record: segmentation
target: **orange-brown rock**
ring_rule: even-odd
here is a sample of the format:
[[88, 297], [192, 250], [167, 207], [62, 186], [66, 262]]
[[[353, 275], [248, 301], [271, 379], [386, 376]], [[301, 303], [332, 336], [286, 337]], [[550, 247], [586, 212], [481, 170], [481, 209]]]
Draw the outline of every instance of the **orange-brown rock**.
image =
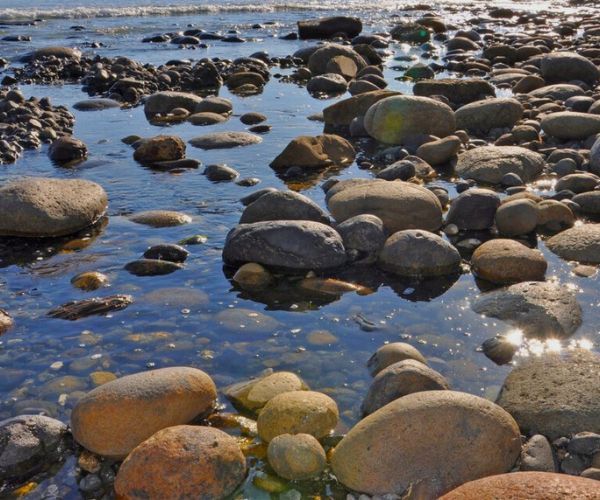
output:
[[566, 499], [589, 500], [596, 500], [600, 498], [600, 483], [594, 480], [565, 474], [542, 472], [514, 472], [516, 473], [502, 474], [488, 477], [469, 482], [442, 496], [439, 500], [494, 500], [498, 499], [507, 500], [562, 500]]
[[161, 430], [135, 448], [122, 464], [115, 481], [116, 497], [121, 500], [146, 499], [167, 499], [174, 500], [183, 499], [210, 500], [219, 499], [231, 494], [244, 478], [246, 473], [245, 459], [236, 440], [222, 431], [210, 427], [182, 425]]
[[191, 367], [171, 367], [129, 375], [102, 385], [91, 391], [78, 401], [71, 415], [71, 426], [74, 437], [81, 445], [97, 454], [115, 459], [124, 458], [132, 449], [158, 431], [167, 427], [188, 423], [197, 416], [213, 408], [217, 396], [215, 384], [205, 372]]
[[143, 164], [151, 164], [155, 162], [175, 160], [181, 159], [185, 157], [186, 146], [182, 139], [176, 136], [168, 135], [161, 135], [143, 140], [134, 153], [134, 159]]
[[309, 136], [300, 136], [292, 140], [280, 154], [271, 162], [271, 167], [276, 170], [285, 169], [294, 166], [305, 168], [323, 168], [335, 165], [346, 165], [350, 163], [354, 160], [356, 154], [353, 146], [345, 139], [339, 136], [332, 134], [324, 134], [315, 137]]

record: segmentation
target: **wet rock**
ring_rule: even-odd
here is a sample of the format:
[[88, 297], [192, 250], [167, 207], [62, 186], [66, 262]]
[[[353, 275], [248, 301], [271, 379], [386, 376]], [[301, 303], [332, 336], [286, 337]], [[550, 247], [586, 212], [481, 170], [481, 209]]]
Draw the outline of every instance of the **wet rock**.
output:
[[178, 270], [183, 269], [183, 265], [166, 260], [150, 259], [146, 258], [129, 262], [123, 268], [135, 276], [156, 276], [169, 274]]
[[416, 171], [415, 164], [408, 160], [400, 160], [385, 168], [378, 173], [376, 178], [390, 181], [397, 180], [407, 181], [416, 175]]
[[310, 79], [307, 85], [307, 90], [312, 94], [339, 95], [347, 91], [348, 85], [344, 77], [334, 73], [324, 73], [324, 74], [316, 76]]
[[278, 191], [277, 189], [272, 187], [260, 189], [240, 199], [241, 205], [247, 206], [255, 201], [265, 194]]
[[571, 209], [565, 204], [555, 200], [543, 200], [537, 204], [537, 218], [538, 230], [553, 233], [560, 232], [573, 226], [575, 222], [575, 217]]
[[4, 333], [10, 329], [14, 325], [14, 321], [10, 315], [4, 310], [0, 308], [0, 335]]
[[237, 265], [248, 262], [254, 262], [267, 266], [295, 270], [319, 270], [338, 267], [344, 264], [346, 260], [346, 255], [342, 240], [338, 233], [330, 227], [314, 221], [267, 221], [250, 224], [242, 224], [233, 229], [227, 236], [223, 252], [223, 259], [227, 265]]
[[380, 218], [389, 234], [406, 229], [421, 229], [429, 231], [436, 231], [442, 225], [442, 215], [441, 206], [437, 197], [429, 190], [417, 185], [400, 181], [391, 182], [380, 180], [347, 184], [347, 187], [336, 192], [328, 199], [327, 204], [334, 218], [340, 223], [357, 215], [368, 214], [374, 215]]
[[[518, 425], [507, 412], [490, 401], [465, 393], [450, 391], [427, 391], [407, 395], [390, 403], [359, 422], [342, 440], [335, 449], [331, 461], [333, 471], [340, 482], [350, 489], [372, 495], [401, 494], [412, 484], [419, 484], [419, 490], [425, 498], [433, 498], [467, 481], [497, 473], [509, 472], [520, 453], [520, 438]], [[435, 476], [430, 475], [432, 470], [436, 471]]]
[[573, 292], [558, 284], [545, 282], [522, 282], [500, 290], [485, 293], [473, 302], [472, 308], [476, 313], [502, 320], [522, 330], [526, 335], [539, 338], [558, 337], [565, 338], [574, 333], [581, 324], [582, 320], [582, 313], [581, 308]]
[[91, 291], [96, 290], [102, 287], [107, 285], [109, 281], [108, 277], [104, 274], [99, 272], [89, 271], [91, 272], [84, 272], [77, 275], [72, 278], [71, 282], [75, 287], [85, 291]]
[[573, 52], [553, 52], [544, 56], [541, 60], [540, 68], [542, 77], [549, 83], [568, 82], [575, 80], [579, 80], [591, 84], [596, 83], [600, 78], [600, 71], [594, 63], [585, 57]]
[[472, 498], [504, 498], [508, 497], [521, 498], [543, 498], [547, 500], [561, 500], [565, 498], [586, 498], [593, 499], [597, 494], [597, 483], [589, 479], [548, 472], [518, 472], [507, 474], [495, 475], [466, 483], [440, 498], [440, 500], [464, 500]]
[[156, 162], [179, 160], [185, 158], [186, 147], [184, 142], [178, 136], [164, 135], [159, 135], [142, 141], [136, 149], [133, 156], [135, 160], [143, 164], [152, 164]]
[[248, 263], [243, 265], [237, 270], [232, 279], [237, 284], [243, 288], [249, 289], [264, 288], [268, 286], [272, 281], [273, 277], [269, 271], [259, 264], [255, 263]]
[[488, 134], [493, 128], [512, 128], [521, 118], [523, 114], [523, 107], [520, 102], [515, 99], [509, 98], [492, 98], [484, 100], [473, 102], [459, 108], [455, 113], [457, 128], [478, 134]]
[[79, 61], [81, 57], [81, 51], [67, 47], [51, 46], [47, 47], [41, 48], [27, 54], [20, 58], [20, 62], [30, 62], [51, 57], [59, 59], [70, 59], [75, 61]]
[[246, 125], [255, 125], [263, 122], [267, 120], [267, 118], [264, 114], [257, 112], [250, 112], [243, 114], [240, 118], [241, 122]]
[[416, 348], [409, 344], [401, 342], [396, 342], [384, 345], [375, 352], [368, 361], [367, 364], [371, 376], [375, 376], [390, 365], [406, 360], [415, 360], [423, 364], [427, 364], [426, 360], [420, 352]]
[[421, 158], [432, 166], [443, 165], [450, 161], [459, 151], [462, 145], [461, 140], [456, 136], [452, 135], [444, 138], [425, 143], [418, 148], [415, 155]]
[[377, 102], [382, 99], [396, 95], [400, 93], [386, 90], [373, 90], [337, 102], [323, 109], [323, 116], [326, 126], [326, 131], [329, 129], [343, 131], [348, 128], [355, 118], [364, 116], [370, 107]]
[[313, 75], [319, 75], [327, 73], [327, 67], [331, 59], [338, 56], [343, 56], [352, 60], [356, 65], [359, 71], [368, 65], [363, 57], [350, 47], [338, 44], [330, 43], [320, 47], [312, 53], [308, 59], [308, 67]]
[[332, 58], [327, 65], [327, 73], [331, 73], [336, 74], [342, 76], [346, 80], [350, 80], [356, 77], [358, 72], [358, 68], [355, 62], [351, 59], [345, 56], [337, 56]]
[[596, 134], [600, 133], [600, 116], [584, 113], [580, 113], [568, 111], [550, 113], [541, 120], [541, 126], [543, 131], [548, 135], [563, 140], [581, 140]]
[[70, 136], [66, 136], [53, 141], [48, 150], [48, 157], [54, 162], [60, 165], [71, 165], [80, 162], [86, 158], [88, 151], [86, 145], [81, 141]]
[[282, 326], [279, 322], [272, 317], [254, 310], [239, 308], [228, 308], [215, 315], [215, 320], [222, 326], [228, 330], [237, 333], [243, 332], [254, 333], [260, 333], [271, 332]]
[[118, 459], [126, 456], [137, 446], [156, 432], [164, 428], [187, 423], [196, 417], [212, 409], [216, 402], [216, 388], [211, 378], [204, 371], [187, 367], [171, 367], [129, 375], [103, 385], [89, 392], [77, 402], [71, 415], [71, 426], [74, 437], [83, 446], [89, 450], [102, 456]]
[[600, 435], [592, 432], [579, 432], [573, 436], [569, 442], [567, 449], [571, 454], [592, 455], [600, 451]]
[[365, 263], [373, 263], [377, 260], [378, 256], [386, 241], [386, 232], [382, 221], [376, 215], [365, 214], [352, 217], [339, 224], [336, 228], [343, 240], [344, 246], [347, 252], [357, 252], [356, 260]]
[[187, 121], [196, 126], [207, 126], [225, 122], [229, 119], [225, 115], [209, 112], [201, 112], [199, 113], [195, 113], [191, 115], [187, 118]]
[[506, 203], [502, 203], [496, 212], [495, 219], [496, 225], [498, 230], [501, 235], [511, 237], [529, 234], [536, 229], [538, 220], [538, 212], [537, 205], [534, 201], [526, 199], [516, 199]]
[[3, 215], [0, 221], [0, 235], [7, 236], [34, 237], [53, 237], [71, 234], [94, 224], [103, 216], [107, 208], [107, 195], [101, 186], [90, 181], [77, 179], [69, 180], [37, 177], [33, 178], [24, 178], [6, 183], [0, 189], [0, 211]]
[[209, 96], [199, 102], [195, 106], [195, 113], [205, 112], [209, 112], [213, 113], [226, 115], [230, 114], [233, 110], [233, 106], [230, 100], [228, 99], [216, 96]]
[[210, 181], [217, 182], [231, 181], [239, 177], [239, 172], [231, 167], [223, 164], [213, 164], [206, 167], [203, 173]]
[[183, 213], [174, 211], [162, 210], [150, 210], [148, 211], [139, 212], [129, 217], [132, 222], [139, 224], [147, 225], [156, 228], [179, 226], [191, 222], [191, 217]]
[[102, 315], [110, 312], [124, 309], [133, 303], [133, 298], [129, 295], [114, 295], [106, 297], [87, 299], [86, 300], [69, 302], [62, 305], [49, 311], [47, 315], [51, 317], [73, 321], [85, 317], [93, 315]]
[[206, 150], [219, 149], [224, 149], [247, 146], [260, 143], [262, 142], [262, 138], [256, 135], [246, 132], [217, 132], [196, 137], [190, 140], [189, 143], [194, 147]]
[[547, 438], [541, 434], [536, 434], [529, 439], [522, 449], [521, 456], [520, 471], [557, 472], [557, 467], [552, 448]]
[[166, 91], [153, 94], [145, 99], [144, 110], [145, 114], [148, 118], [152, 118], [157, 115], [168, 115], [173, 109], [180, 108], [186, 109], [189, 113], [201, 112], [197, 107], [203, 102], [202, 98], [194, 94], [181, 92]]
[[453, 111], [446, 105], [438, 101], [429, 98], [412, 96], [393, 96], [379, 101], [370, 107], [364, 117], [364, 126], [370, 136], [383, 143], [392, 144], [402, 144], [412, 136], [421, 135], [433, 135], [439, 137], [446, 137], [455, 131], [456, 125]]
[[600, 359], [597, 353], [580, 350], [566, 352], [562, 355], [549, 353], [542, 356], [529, 359], [513, 370], [506, 379], [497, 400], [498, 404], [504, 408], [515, 418], [523, 432], [534, 432], [542, 434], [552, 440], [586, 431], [598, 433], [600, 429], [600, 400], [599, 396]]
[[275, 437], [269, 444], [267, 451], [267, 455], [269, 463], [275, 472], [280, 476], [289, 480], [304, 480], [312, 478], [321, 474], [326, 465], [326, 456], [322, 446], [316, 438], [308, 434], [301, 433], [296, 435], [288, 434], [283, 434]]
[[301, 39], [328, 39], [343, 32], [349, 39], [359, 35], [362, 30], [362, 23], [360, 19], [354, 17], [336, 16], [334, 17], [329, 17], [312, 20], [298, 21], [298, 34]]
[[296, 220], [313, 221], [328, 224], [330, 219], [325, 212], [314, 202], [308, 197], [292, 191], [276, 191], [265, 194], [252, 203], [247, 206], [240, 219], [240, 224], [245, 224], [263, 221], [288, 220]]
[[181, 246], [173, 244], [159, 244], [151, 247], [147, 250], [143, 254], [146, 259], [155, 259], [164, 260], [172, 262], [184, 262], [189, 255], [189, 251]]
[[456, 171], [459, 176], [464, 179], [471, 179], [483, 183], [496, 185], [501, 183], [504, 176], [509, 173], [515, 173], [525, 182], [531, 182], [543, 171], [544, 161], [542, 156], [525, 148], [514, 146], [484, 146], [467, 151], [459, 155]]
[[69, 446], [67, 426], [61, 422], [50, 417], [39, 415], [22, 415], [0, 421], [0, 480], [5, 486], [10, 482], [21, 482], [25, 481], [34, 475], [50, 467], [56, 462], [62, 459]]
[[284, 434], [299, 434], [304, 433], [309, 434], [318, 439], [326, 436], [334, 429], [338, 422], [339, 416], [337, 405], [334, 400], [324, 394], [312, 391], [293, 391], [280, 394], [271, 399], [265, 406], [258, 417], [257, 425], [259, 435], [264, 441], [269, 442], [277, 436]]
[[91, 99], [80, 101], [74, 104], [73, 108], [79, 111], [99, 111], [103, 110], [116, 108], [120, 108], [121, 104], [119, 102], [112, 99], [104, 98], [98, 98], [94, 99]]
[[428, 97], [440, 95], [445, 97], [451, 102], [457, 105], [461, 105], [484, 99], [487, 97], [495, 97], [495, 92], [494, 88], [489, 82], [479, 79], [441, 79], [437, 80], [423, 80], [416, 83], [413, 88], [414, 95]]
[[493, 225], [496, 212], [500, 204], [500, 199], [496, 193], [487, 189], [472, 188], [465, 191], [452, 201], [446, 219], [446, 224], [454, 224], [461, 230], [481, 230], [489, 228]]
[[214, 428], [202, 426], [177, 425], [159, 431], [134, 449], [120, 467], [115, 483], [115, 490], [118, 498], [196, 498], [201, 499], [224, 498], [231, 494], [244, 479], [246, 472], [246, 460], [236, 440], [224, 432]]
[[413, 359], [407, 359], [395, 363], [385, 368], [376, 375], [361, 406], [362, 415], [368, 415], [391, 402], [412, 393], [424, 391], [443, 390], [449, 389], [449, 385], [446, 379], [439, 373], [420, 362]]
[[538, 88], [529, 92], [528, 95], [534, 98], [549, 98], [558, 101], [564, 101], [571, 97], [584, 95], [585, 93], [583, 89], [578, 85], [566, 84], [556, 84], [554, 85], [550, 85]]
[[547, 240], [546, 245], [553, 253], [566, 260], [571, 260], [589, 264], [600, 264], [600, 224], [585, 224], [579, 226], [573, 227], [559, 233]]
[[264, 407], [268, 402], [276, 396], [287, 392], [308, 390], [308, 387], [302, 379], [295, 374], [290, 372], [276, 372], [254, 379], [238, 383], [228, 387], [224, 391], [225, 396], [237, 407], [246, 410], [257, 411]]
[[511, 284], [526, 281], [544, 281], [547, 268], [547, 263], [541, 252], [527, 247], [521, 243], [508, 239], [493, 239], [484, 243], [476, 249], [472, 256], [472, 265], [473, 273], [479, 277], [493, 283], [504, 284]]
[[442, 276], [459, 272], [460, 268], [461, 258], [459, 253], [454, 246], [436, 234], [421, 230], [403, 230], [393, 234], [387, 240], [379, 256], [378, 265], [385, 270], [399, 276], [426, 277]]
[[335, 165], [346, 165], [352, 163], [356, 155], [354, 148], [350, 142], [339, 136], [331, 134], [325, 134], [314, 137], [310, 136], [300, 136], [293, 139], [279, 155], [271, 162], [270, 166], [276, 170], [280, 170], [295, 166], [302, 168], [323, 168]]
[[583, 193], [577, 195], [572, 198], [572, 201], [578, 205], [579, 207], [578, 211], [581, 213], [594, 216], [600, 214], [600, 191], [597, 190]]

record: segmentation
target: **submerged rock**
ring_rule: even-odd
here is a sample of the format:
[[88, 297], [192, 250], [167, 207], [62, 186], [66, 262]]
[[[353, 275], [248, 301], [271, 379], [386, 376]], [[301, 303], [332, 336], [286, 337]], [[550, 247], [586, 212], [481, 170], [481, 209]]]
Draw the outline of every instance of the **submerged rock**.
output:
[[106, 297], [87, 299], [86, 300], [69, 302], [51, 310], [46, 314], [50, 317], [74, 321], [92, 315], [102, 315], [114, 311], [124, 309], [133, 303], [133, 297], [129, 295], [114, 295]]
[[54, 162], [60, 165], [72, 165], [75, 163], [83, 161], [87, 157], [88, 153], [87, 146], [82, 141], [70, 136], [66, 136], [57, 139], [52, 142], [48, 150], [48, 157]]
[[395, 363], [406, 360], [411, 359], [418, 361], [426, 365], [427, 361], [417, 349], [408, 343], [400, 342], [394, 342], [382, 346], [374, 353], [368, 361], [367, 364], [371, 376], [375, 376], [382, 371], [382, 370]]
[[120, 468], [115, 481], [115, 490], [118, 498], [186, 498], [209, 499], [224, 498], [231, 494], [243, 480], [246, 474], [246, 460], [236, 440], [224, 432], [215, 428], [203, 426], [176, 425], [159, 431], [137, 446], [129, 455]]
[[188, 423], [194, 418], [212, 409], [216, 402], [216, 388], [211, 378], [204, 371], [187, 367], [171, 367], [133, 374], [104, 384], [88, 393], [78, 401], [71, 415], [71, 426], [74, 437], [82, 446], [102, 456], [118, 459], [126, 456], [137, 446], [156, 432], [167, 427]]
[[193, 146], [205, 150], [220, 149], [224, 149], [247, 146], [260, 143], [262, 142], [262, 137], [246, 132], [216, 132], [193, 138], [188, 142]]
[[503, 289], [486, 293], [481, 296], [473, 302], [472, 308], [476, 313], [502, 320], [522, 330], [528, 336], [541, 338], [568, 337], [578, 329], [582, 322], [582, 311], [574, 293], [560, 284], [547, 282], [538, 282], [532, 281], [515, 284]]
[[428, 391], [410, 394], [392, 402], [360, 421], [342, 440], [334, 450], [331, 460], [333, 471], [340, 482], [350, 489], [372, 495], [402, 494], [412, 485], [418, 484], [425, 498], [434, 498], [467, 481], [497, 473], [507, 472], [513, 467], [521, 448], [519, 429], [513, 418], [500, 407], [489, 401], [469, 394], [451, 391]]

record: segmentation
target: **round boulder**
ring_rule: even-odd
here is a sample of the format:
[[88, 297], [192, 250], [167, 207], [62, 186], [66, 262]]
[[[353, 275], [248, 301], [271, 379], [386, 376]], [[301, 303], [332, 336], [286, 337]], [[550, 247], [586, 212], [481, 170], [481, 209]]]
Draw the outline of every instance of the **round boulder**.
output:
[[436, 234], [421, 230], [405, 230], [394, 233], [387, 240], [379, 256], [378, 265], [385, 270], [400, 276], [423, 277], [433, 277], [456, 273], [460, 271], [461, 258], [458, 250], [448, 242]]
[[538, 210], [537, 205], [534, 201], [527, 199], [514, 199], [514, 200], [501, 204], [496, 211], [495, 218], [496, 226], [500, 234], [506, 236], [511, 237], [529, 234], [536, 229], [538, 222]]
[[475, 275], [490, 282], [500, 284], [511, 284], [526, 281], [544, 281], [547, 268], [547, 263], [541, 252], [527, 247], [521, 243], [510, 239], [492, 239], [479, 246], [472, 255], [472, 268]]
[[524, 433], [539, 433], [553, 440], [563, 436], [569, 436], [585, 431], [600, 433], [600, 357], [597, 353], [581, 350], [576, 350], [558, 354], [546, 354], [540, 357], [532, 357], [511, 371], [505, 380], [496, 402], [513, 416]]
[[328, 72], [328, 65], [333, 58], [339, 56], [343, 56], [352, 60], [355, 64], [358, 70], [360, 70], [367, 66], [366, 60], [351, 47], [338, 44], [331, 43], [320, 47], [311, 54], [308, 60], [308, 67], [313, 75], [320, 75]]
[[297, 220], [314, 221], [326, 224], [329, 223], [329, 218], [317, 204], [309, 198], [293, 191], [276, 191], [265, 194], [246, 207], [240, 219], [240, 224], [245, 224], [263, 221], [288, 220]]
[[450, 388], [446, 379], [440, 374], [419, 361], [412, 359], [407, 359], [390, 365], [376, 375], [361, 406], [362, 415], [368, 415], [389, 403], [404, 396], [417, 392], [436, 390], [446, 390]]
[[413, 359], [427, 365], [426, 359], [416, 348], [409, 344], [402, 342], [395, 342], [384, 345], [375, 352], [367, 362], [367, 367], [371, 375], [375, 376], [384, 369], [391, 365], [399, 362], [405, 360]]
[[600, 71], [594, 63], [585, 57], [573, 52], [556, 52], [545, 55], [541, 60], [541, 75], [548, 83], [569, 82], [575, 80], [579, 80], [591, 84], [596, 83], [600, 78]]
[[48, 150], [48, 157], [54, 162], [60, 165], [67, 165], [82, 161], [87, 157], [88, 151], [86, 146], [82, 141], [70, 136], [64, 136], [53, 141]]
[[72, 179], [67, 180], [37, 177], [31, 177], [9, 182], [0, 188], [0, 235], [5, 236], [34, 237], [56, 237], [71, 234], [94, 224], [103, 216], [107, 208], [107, 194], [100, 185], [86, 180]]
[[457, 174], [464, 179], [471, 179], [486, 184], [499, 185], [506, 174], [512, 173], [516, 174], [525, 182], [531, 182], [541, 173], [544, 167], [544, 160], [541, 155], [525, 148], [514, 146], [483, 146], [465, 152], [459, 155], [456, 170]]
[[135, 448], [121, 465], [115, 481], [115, 491], [118, 498], [132, 500], [141, 498], [200, 499], [212, 499], [228, 497], [244, 479], [246, 472], [246, 463], [244, 455], [235, 439], [222, 431], [211, 427], [179, 425], [161, 430]]
[[269, 400], [259, 415], [257, 422], [258, 434], [264, 441], [269, 442], [277, 436], [284, 434], [299, 434], [304, 433], [309, 434], [317, 438], [321, 438], [327, 435], [337, 426], [339, 415], [337, 404], [328, 395], [311, 391], [293, 391], [280, 394]]
[[146, 98], [144, 105], [144, 111], [146, 116], [150, 118], [158, 114], [163, 115], [170, 113], [173, 109], [180, 108], [186, 109], [190, 113], [196, 112], [196, 108], [202, 103], [203, 99], [195, 94], [170, 91], [165, 91], [153, 94]]
[[513, 418], [500, 407], [489, 401], [466, 393], [450, 391], [427, 391], [410, 394], [392, 402], [360, 421], [342, 440], [334, 450], [331, 462], [334, 473], [340, 482], [348, 488], [371, 495], [402, 494], [412, 485], [419, 484], [419, 492], [426, 498], [434, 498], [468, 481], [494, 474], [507, 472], [513, 467], [521, 448], [519, 428]]
[[541, 126], [545, 134], [563, 140], [581, 140], [596, 134], [600, 133], [600, 115], [566, 111], [549, 114], [542, 119]]
[[490, 228], [493, 225], [496, 212], [500, 204], [500, 200], [497, 194], [493, 191], [486, 189], [471, 188], [461, 194], [452, 201], [446, 219], [446, 224], [454, 224], [461, 230], [482, 230]]
[[178, 160], [184, 158], [186, 149], [185, 143], [178, 136], [164, 135], [160, 135], [149, 139], [142, 140], [141, 143], [134, 152], [134, 159], [143, 164], [151, 164], [156, 162]]
[[327, 201], [328, 207], [336, 221], [340, 223], [355, 216], [363, 214], [370, 214], [378, 217], [382, 220], [387, 231], [391, 234], [395, 232], [407, 229], [422, 229], [428, 231], [437, 231], [442, 223], [442, 209], [439, 200], [430, 190], [414, 184], [400, 181], [391, 181], [376, 180], [356, 183], [349, 183], [331, 196]]
[[103, 456], [117, 459], [125, 457], [134, 448], [157, 431], [171, 426], [188, 423], [196, 417], [212, 409], [216, 402], [216, 388], [211, 378], [204, 371], [187, 367], [171, 367], [133, 374], [107, 383], [91, 391], [78, 401], [71, 414], [71, 426], [74, 437], [83, 446], [93, 452]]
[[600, 264], [600, 224], [585, 224], [579, 226], [573, 227], [559, 233], [547, 240], [546, 245], [553, 253], [566, 260], [570, 260], [588, 264]]
[[319, 475], [324, 469], [326, 465], [326, 457], [324, 449], [316, 438], [309, 434], [284, 434], [277, 436], [268, 444], [267, 455], [269, 463], [275, 472], [280, 476], [289, 480], [305, 480]]
[[364, 126], [369, 135], [380, 142], [388, 144], [402, 144], [412, 136], [425, 135], [432, 135], [442, 138], [454, 133], [456, 126], [454, 113], [450, 107], [439, 101], [425, 97], [409, 96], [400, 95], [386, 98], [377, 102], [369, 108], [364, 119]]
[[509, 98], [493, 98], [474, 102], [461, 107], [455, 112], [457, 128], [484, 135], [496, 128], [512, 128], [521, 118], [523, 114], [523, 107], [520, 102], [515, 99]]
[[352, 217], [339, 224], [336, 229], [343, 239], [344, 246], [348, 252], [356, 252], [355, 261], [359, 261], [365, 263], [372, 263], [376, 261], [380, 251], [384, 246], [386, 239], [386, 234], [383, 222], [379, 217], [369, 214], [364, 214]]

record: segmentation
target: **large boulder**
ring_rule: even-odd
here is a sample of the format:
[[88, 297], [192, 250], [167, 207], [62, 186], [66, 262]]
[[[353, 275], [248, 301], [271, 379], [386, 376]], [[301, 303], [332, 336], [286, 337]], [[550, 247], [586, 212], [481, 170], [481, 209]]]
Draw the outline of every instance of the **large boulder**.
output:
[[490, 282], [500, 284], [511, 284], [526, 281], [544, 281], [547, 268], [547, 263], [542, 253], [538, 250], [529, 248], [519, 242], [509, 239], [492, 239], [479, 246], [472, 255], [472, 270], [475, 275]]
[[523, 331], [528, 336], [544, 338], [553, 337], [568, 337], [578, 329], [582, 322], [582, 311], [574, 293], [562, 285], [556, 283], [532, 281], [515, 284], [503, 289], [485, 293], [473, 302], [472, 308], [476, 313], [502, 320]]
[[331, 59], [338, 56], [344, 56], [350, 59], [355, 63], [358, 70], [360, 70], [367, 66], [367, 63], [363, 57], [351, 47], [338, 44], [330, 43], [320, 47], [311, 54], [308, 60], [308, 67], [313, 75], [320, 75], [328, 72], [328, 65]]
[[370, 414], [389, 403], [397, 399], [416, 392], [436, 390], [445, 390], [449, 389], [448, 381], [440, 374], [421, 362], [413, 359], [407, 359], [395, 363], [387, 367], [376, 375], [361, 406], [362, 413], [366, 415]]
[[579, 80], [591, 84], [596, 83], [600, 78], [600, 70], [594, 63], [584, 56], [571, 52], [555, 52], [545, 55], [541, 60], [540, 68], [541, 70], [541, 75], [548, 83], [569, 82], [575, 80]]
[[284, 434], [309, 434], [319, 439], [328, 435], [336, 427], [339, 417], [337, 405], [333, 399], [322, 393], [311, 391], [293, 391], [279, 394], [267, 402], [260, 414], [257, 421], [258, 435], [267, 443], [277, 436]]
[[496, 402], [512, 415], [518, 423], [524, 433], [539, 433], [553, 440], [563, 436], [570, 436], [583, 431], [600, 433], [600, 356], [596, 353], [580, 350], [561, 353], [549, 353], [539, 357], [532, 357], [514, 369], [507, 377]]
[[22, 482], [49, 467], [62, 458], [68, 447], [68, 430], [65, 424], [50, 417], [39, 415], [23, 415], [0, 421], [0, 483], [5, 484], [12, 482]]
[[120, 467], [115, 482], [115, 491], [118, 498], [134, 500], [139, 498], [156, 499], [163, 498], [182, 499], [186, 498], [207, 499], [224, 498], [231, 494], [244, 479], [246, 472], [246, 460], [236, 440], [221, 430], [210, 427], [200, 426], [179, 425], [161, 430], [135, 448]]
[[484, 230], [492, 227], [497, 210], [501, 202], [499, 196], [493, 191], [488, 189], [472, 188], [463, 192], [458, 196], [452, 200], [446, 219], [446, 224], [454, 224], [461, 230]]
[[577, 85], [569, 84], [554, 84], [552, 85], [544, 86], [528, 92], [528, 96], [535, 98], [549, 98], [554, 100], [563, 101], [575, 96], [585, 95], [585, 91]]
[[423, 498], [434, 498], [468, 481], [494, 474], [507, 472], [513, 467], [521, 448], [519, 428], [513, 418], [504, 410], [490, 401], [466, 393], [450, 391], [428, 391], [410, 394], [392, 402], [360, 421], [342, 440], [334, 450], [331, 460], [333, 471], [340, 482], [348, 488], [371, 495], [402, 494], [412, 486], [417, 485]]
[[433, 277], [456, 273], [460, 271], [461, 258], [459, 252], [450, 243], [434, 233], [421, 230], [404, 230], [396, 232], [389, 237], [380, 253], [378, 265], [385, 270], [397, 275], [412, 277]]
[[346, 260], [346, 254], [341, 237], [335, 230], [328, 226], [315, 221], [265, 221], [251, 224], [241, 224], [231, 230], [227, 236], [223, 252], [223, 260], [230, 265], [238, 265], [248, 262], [253, 262], [273, 267], [294, 270], [320, 270], [338, 267], [344, 264]]
[[81, 57], [81, 53], [79, 50], [68, 47], [54, 46], [46, 47], [38, 49], [26, 54], [19, 59], [19, 61], [24, 63], [37, 61], [38, 60], [48, 58], [64, 59], [76, 61], [79, 61]]
[[107, 194], [100, 185], [86, 180], [72, 179], [67, 180], [38, 177], [31, 177], [9, 182], [0, 188], [0, 236], [36, 237], [56, 237], [74, 233], [95, 223], [103, 216], [107, 208]]
[[495, 97], [495, 91], [493, 86], [487, 81], [480, 79], [440, 79], [438, 80], [422, 80], [416, 83], [413, 88], [413, 95], [429, 97], [437, 95], [443, 96], [456, 105], [462, 105], [481, 100], [490, 97]]
[[424, 135], [433, 135], [439, 137], [445, 137], [455, 132], [456, 126], [454, 114], [451, 108], [444, 103], [426, 97], [406, 96], [401, 95], [389, 97], [381, 100], [372, 105], [367, 112], [364, 119], [364, 126], [369, 135], [382, 143], [391, 144], [402, 144], [412, 137]]
[[556, 500], [573, 499], [592, 500], [598, 497], [598, 482], [591, 479], [562, 474], [547, 472], [516, 472], [506, 474], [494, 475], [466, 483], [462, 485], [443, 496], [438, 500], [464, 500], [523, 499], [533, 499]]
[[600, 224], [585, 224], [579, 226], [573, 227], [557, 234], [551, 238], [546, 242], [546, 246], [554, 253], [563, 259], [577, 261], [581, 263], [592, 264], [600, 264]]
[[391, 234], [395, 232], [407, 229], [422, 229], [428, 231], [435, 231], [439, 229], [442, 223], [442, 210], [440, 202], [432, 191], [417, 185], [400, 181], [390, 181], [376, 180], [352, 184], [332, 195], [327, 202], [329, 209], [337, 222], [342, 222], [352, 217], [362, 214], [373, 214], [382, 220], [387, 231]]
[[501, 183], [504, 176], [510, 173], [516, 174], [525, 182], [531, 182], [541, 173], [544, 167], [544, 160], [541, 155], [528, 149], [514, 146], [484, 146], [469, 150], [459, 155], [456, 170], [457, 174], [464, 179], [470, 179], [487, 184], [497, 185]]
[[347, 129], [355, 118], [364, 116], [370, 107], [377, 102], [388, 97], [401, 94], [397, 92], [386, 90], [373, 90], [373, 91], [362, 93], [346, 99], [341, 100], [323, 109], [323, 116], [326, 129], [341, 130]]
[[203, 99], [195, 94], [171, 91], [166, 91], [153, 94], [147, 97], [144, 104], [144, 112], [147, 117], [151, 118], [158, 114], [165, 115], [169, 113], [176, 108], [181, 108], [185, 109], [191, 113], [195, 113], [196, 109]]
[[466, 130], [473, 133], [486, 134], [496, 128], [512, 128], [521, 118], [523, 114], [523, 107], [520, 102], [515, 99], [509, 98], [493, 98], [474, 102], [461, 106], [455, 113], [457, 128]]
[[329, 223], [329, 218], [317, 204], [309, 198], [293, 191], [277, 191], [265, 194], [246, 207], [240, 219], [240, 223], [243, 224], [265, 221], [276, 220], [310, 220], [326, 224]]
[[567, 111], [563, 111], [549, 114], [542, 119], [541, 124], [542, 129], [546, 134], [562, 140], [581, 140], [596, 134], [600, 133], [600, 115]]
[[213, 408], [216, 402], [216, 388], [211, 378], [204, 371], [187, 367], [172, 367], [148, 371], [126, 376], [100, 386], [88, 393], [77, 402], [71, 414], [71, 426], [74, 437], [83, 446], [93, 452], [103, 456], [117, 459], [123, 458], [138, 445], [156, 432], [167, 427], [186, 423]]
[[342, 16], [335, 16], [310, 20], [298, 21], [298, 32], [300, 39], [327, 39], [340, 34], [344, 34], [349, 38], [353, 38], [362, 32], [362, 23], [359, 18]]
[[278, 156], [271, 162], [270, 166], [276, 170], [283, 170], [292, 166], [309, 169], [313, 168], [315, 169], [324, 168], [336, 165], [341, 166], [349, 164], [353, 162], [356, 155], [355, 149], [349, 141], [337, 135], [331, 134], [325, 134], [317, 136], [301, 136], [294, 138]]

